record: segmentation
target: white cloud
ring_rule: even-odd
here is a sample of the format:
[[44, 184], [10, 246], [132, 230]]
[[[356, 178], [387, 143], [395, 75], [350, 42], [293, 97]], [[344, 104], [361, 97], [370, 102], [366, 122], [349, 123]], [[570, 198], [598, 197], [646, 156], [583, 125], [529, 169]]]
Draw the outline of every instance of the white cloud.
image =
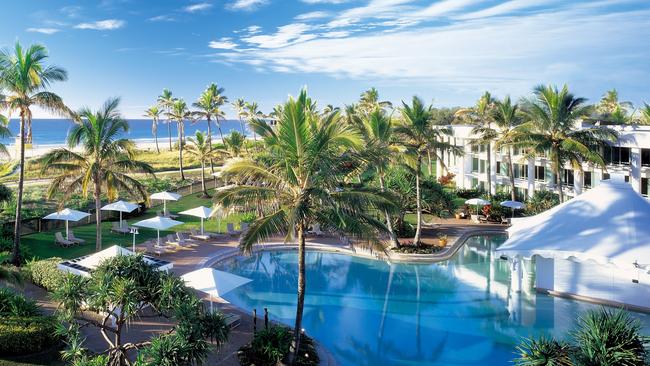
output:
[[314, 11], [312, 12], [304, 13], [299, 15], [295, 17], [295, 19], [300, 20], [311, 20], [325, 18], [330, 16], [330, 13], [323, 11]]
[[303, 2], [309, 4], [340, 4], [348, 2], [350, 2], [350, 0], [300, 0]]
[[212, 4], [203, 2], [205, 3], [198, 3], [186, 6], [183, 9], [185, 12], [192, 13], [203, 11], [208, 9], [212, 7]]
[[208, 46], [211, 48], [215, 49], [232, 50], [236, 48], [237, 44], [233, 42], [231, 38], [227, 37], [223, 37], [218, 40], [214, 41], [210, 41]]
[[288, 46], [288, 45], [307, 41], [316, 38], [316, 35], [306, 33], [312, 29], [312, 27], [303, 23], [296, 23], [279, 27], [277, 33], [270, 35], [256, 35], [243, 38], [243, 40], [249, 44], [262, 48], [279, 48]]
[[169, 15], [159, 15], [150, 18], [147, 20], [154, 22], [164, 22], [175, 21], [175, 18]]
[[268, 0], [235, 0], [234, 2], [230, 3], [227, 7], [232, 10], [237, 10], [250, 11], [255, 10], [261, 6], [268, 4]]
[[27, 28], [26, 31], [28, 32], [32, 32], [45, 34], [49, 35], [54, 34], [60, 31], [60, 29], [54, 28]]
[[116, 19], [109, 19], [105, 20], [91, 22], [86, 22], [78, 24], [74, 28], [80, 29], [101, 30], [115, 30], [123, 27], [126, 23], [125, 21]]
[[552, 0], [510, 0], [488, 8], [465, 14], [458, 16], [457, 19], [472, 19], [503, 15], [511, 13], [511, 12], [528, 8], [546, 5], [556, 2]]
[[65, 6], [61, 8], [60, 7], [59, 11], [66, 16], [70, 18], [75, 18], [80, 16], [81, 15], [82, 7], [80, 6]]

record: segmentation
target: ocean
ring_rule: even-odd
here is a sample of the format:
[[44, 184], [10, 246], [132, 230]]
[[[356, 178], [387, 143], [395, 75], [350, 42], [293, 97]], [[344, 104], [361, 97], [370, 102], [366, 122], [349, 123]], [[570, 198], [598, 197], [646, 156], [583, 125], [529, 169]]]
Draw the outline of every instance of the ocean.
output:
[[[33, 139], [33, 143], [34, 147], [40, 147], [61, 145], [66, 143], [67, 136], [73, 124], [72, 120], [62, 119], [35, 119], [32, 121]], [[154, 138], [151, 130], [152, 124], [152, 120], [144, 119], [129, 119], [130, 130], [123, 136], [138, 142], [153, 142]], [[207, 131], [207, 121], [199, 121], [195, 123], [185, 122], [185, 135], [188, 137], [194, 135], [196, 131]], [[8, 125], [13, 137], [0, 139], [0, 143], [11, 145], [15, 143], [15, 138], [18, 134], [19, 130], [19, 120], [13, 118]], [[220, 122], [224, 136], [226, 136], [233, 130], [241, 132], [241, 129], [239, 120], [226, 120]], [[164, 120], [159, 122], [158, 129], [158, 135], [159, 143], [166, 143], [168, 140], [168, 133], [167, 124]], [[171, 123], [171, 129], [172, 139], [176, 140], [178, 135], [176, 123]], [[213, 139], [219, 140], [219, 134], [213, 120], [212, 129]]]

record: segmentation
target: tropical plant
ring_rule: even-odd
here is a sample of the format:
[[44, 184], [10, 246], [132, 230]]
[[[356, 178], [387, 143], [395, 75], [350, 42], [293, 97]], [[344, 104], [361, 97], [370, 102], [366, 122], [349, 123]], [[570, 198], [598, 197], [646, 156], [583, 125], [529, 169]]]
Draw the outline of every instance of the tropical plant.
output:
[[179, 165], [180, 179], [185, 181], [185, 177], [183, 167], [183, 149], [185, 144], [184, 133], [184, 124], [186, 120], [192, 120], [192, 112], [189, 111], [187, 105], [183, 99], [176, 99], [173, 103], [170, 108], [166, 113], [169, 120], [177, 122], [178, 130], [179, 161]]
[[525, 339], [516, 347], [519, 357], [513, 361], [518, 366], [573, 366], [571, 355], [572, 351], [570, 346], [566, 343], [546, 336], [540, 336], [539, 338]]
[[615, 88], [606, 92], [602, 97], [596, 107], [596, 111], [598, 114], [598, 119], [609, 124], [628, 124], [633, 122], [632, 114], [630, 112], [634, 107], [632, 103], [628, 101], [620, 101], [618, 92]]
[[[161, 108], [167, 114], [169, 113], [176, 99], [173, 96], [171, 91], [167, 89], [163, 89], [162, 93], [158, 96], [157, 101], [158, 104]], [[169, 147], [169, 151], [173, 150], [172, 144], [171, 125], [172, 120], [168, 118], [167, 123], [168, 135]]]
[[648, 103], [644, 103], [644, 105], [640, 110], [640, 115], [638, 119], [638, 122], [643, 125], [650, 125], [650, 106]]
[[245, 148], [246, 144], [245, 136], [238, 132], [233, 130], [229, 136], [225, 137], [224, 142], [226, 148], [230, 153], [234, 157], [240, 157], [243, 148]]
[[152, 133], [154, 136], [156, 148], [156, 152], [160, 153], [158, 142], [158, 137], [157, 133], [159, 120], [162, 113], [162, 111], [158, 105], [154, 105], [149, 108], [145, 111], [145, 116], [152, 119]]
[[[264, 115], [260, 110], [259, 112], [259, 107], [257, 102], [253, 102], [249, 103], [247, 102], [245, 106], [246, 113], [246, 117], [248, 120], [250, 125], [253, 120], [260, 119], [264, 117]], [[257, 136], [256, 132], [254, 128], [252, 128], [253, 135], [255, 143], [256, 141], [257, 143]]]
[[606, 170], [605, 162], [600, 152], [608, 143], [616, 139], [617, 133], [609, 128], [597, 126], [579, 129], [575, 128], [576, 121], [590, 114], [591, 108], [585, 104], [586, 100], [570, 93], [566, 84], [561, 90], [554, 86], [545, 86], [541, 85], [534, 88], [534, 98], [525, 100], [523, 108], [526, 114], [526, 121], [513, 130], [509, 144], [529, 150], [526, 156], [533, 157], [548, 154], [548, 158], [551, 163], [551, 168], [555, 176], [555, 182], [560, 201], [563, 202], [564, 198], [562, 187], [562, 171], [566, 164], [571, 164], [573, 169], [582, 170], [582, 162], [588, 162], [596, 165]]
[[[96, 328], [102, 335], [107, 344], [106, 355], [108, 359], [107, 365], [132, 365], [126, 354], [131, 350], [139, 351], [138, 364], [147, 365], [190, 365], [200, 363], [204, 360], [210, 349], [209, 338], [219, 346], [227, 340], [229, 329], [222, 313], [213, 313], [205, 308], [203, 304], [184, 284], [182, 279], [164, 271], [160, 271], [146, 263], [141, 254], [131, 256], [119, 256], [105, 260], [91, 273], [89, 278], [69, 274], [52, 297], [61, 304], [56, 313], [64, 326], [61, 332], [66, 336], [68, 348], [66, 353], [78, 356], [84, 355], [80, 330], [81, 324]], [[128, 324], [141, 316], [144, 308], [155, 311], [155, 315], [175, 318], [176, 325], [171, 331], [150, 339], [134, 341], [125, 343], [125, 334], [128, 330]], [[100, 317], [100, 321], [95, 320], [96, 315]], [[77, 346], [78, 350], [70, 349]]]
[[548, 190], [536, 190], [533, 194], [533, 196], [527, 200], [525, 210], [526, 214], [531, 215], [535, 215], [545, 211], [559, 204], [559, 196], [553, 192]]
[[218, 152], [224, 153], [222, 150], [213, 150], [206, 135], [200, 131], [196, 131], [194, 138], [188, 138], [189, 143], [186, 148], [188, 154], [195, 157], [201, 164], [201, 182], [203, 197], [208, 198], [209, 196], [205, 182], [205, 163], [212, 160]]
[[85, 197], [92, 189], [94, 196], [96, 211], [96, 250], [102, 249], [101, 214], [100, 210], [102, 195], [106, 194], [109, 200], [115, 200], [121, 192], [143, 200], [147, 200], [147, 193], [144, 186], [136, 179], [130, 176], [129, 173], [147, 173], [153, 175], [153, 168], [147, 164], [136, 160], [134, 152], [135, 146], [132, 141], [119, 136], [129, 130], [128, 122], [122, 118], [118, 110], [120, 98], [113, 98], [108, 100], [98, 111], [94, 112], [86, 107], [78, 111], [75, 123], [67, 137], [68, 148], [58, 148], [51, 151], [41, 158], [42, 172], [53, 172], [58, 175], [52, 179], [47, 192], [48, 199], [57, 196], [63, 205], [73, 194], [80, 193]]
[[378, 108], [383, 109], [392, 108], [392, 103], [388, 101], [379, 101], [379, 93], [376, 88], [372, 87], [361, 94], [359, 102], [357, 108], [361, 111], [365, 113], [369, 113]]
[[[192, 106], [199, 109], [192, 114], [199, 120], [204, 118], [207, 122], [207, 144], [211, 152], [212, 150], [212, 141], [211, 122], [214, 117], [217, 125], [221, 140], [224, 141], [223, 133], [218, 119], [225, 116], [224, 112], [221, 109], [222, 105], [227, 102], [227, 98], [223, 94], [225, 90], [224, 88], [220, 88], [212, 82], [199, 97], [199, 99]], [[214, 172], [213, 158], [210, 158], [210, 167], [212, 172]]]
[[[283, 326], [272, 325], [255, 333], [251, 343], [241, 348], [239, 354], [240, 365], [274, 365], [281, 364], [287, 359], [293, 338], [291, 329]], [[306, 366], [309, 365], [318, 365], [320, 360], [313, 342], [308, 336], [303, 335], [301, 344], [301, 348], [297, 355], [296, 365]]]
[[239, 98], [232, 102], [231, 104], [233, 108], [236, 112], [240, 123], [241, 133], [245, 136], [246, 134], [243, 120], [246, 116], [246, 103], [243, 98]]
[[424, 102], [414, 95], [411, 106], [402, 101], [401, 115], [402, 119], [401, 124], [395, 127], [395, 133], [399, 138], [399, 142], [405, 152], [404, 156], [411, 165], [415, 172], [416, 205], [416, 230], [413, 241], [415, 245], [421, 245], [422, 221], [422, 207], [421, 188], [422, 162], [424, 158], [430, 154], [434, 155], [435, 159], [439, 159], [437, 151], [452, 151], [457, 154], [462, 154], [461, 150], [455, 146], [443, 141], [442, 137], [451, 133], [450, 129], [439, 127], [434, 129], [431, 106], [425, 107]]
[[324, 228], [362, 238], [377, 243], [378, 234], [386, 230], [384, 225], [373, 217], [370, 210], [392, 210], [394, 204], [377, 190], [348, 188], [342, 185], [347, 149], [360, 149], [361, 137], [348, 125], [341, 123], [339, 113], [324, 116], [311, 109], [312, 103], [304, 89], [297, 99], [291, 98], [284, 104], [282, 116], [273, 128], [262, 119], [251, 119], [251, 127], [264, 139], [266, 153], [258, 159], [232, 159], [223, 166], [222, 174], [237, 183], [219, 191], [215, 196], [215, 201], [225, 207], [239, 206], [254, 210], [261, 202], [264, 210], [258, 219], [242, 234], [239, 245], [242, 251], [250, 253], [254, 245], [275, 234], [284, 233], [287, 241], [297, 240], [298, 254], [298, 291], [293, 343], [289, 359], [292, 364], [296, 361], [295, 351], [300, 348], [303, 310], [305, 297], [305, 234], [310, 225], [317, 224]]
[[[512, 147], [507, 145], [511, 140], [514, 129], [523, 122], [523, 117], [520, 112], [518, 104], [512, 104], [510, 97], [506, 96], [503, 101], [495, 100], [493, 108], [491, 112], [491, 117], [498, 129], [493, 132], [495, 139], [494, 144], [496, 150], [506, 149], [506, 161], [510, 186], [511, 200], [515, 201], [515, 190], [514, 165], [512, 155]], [[491, 134], [486, 131], [483, 132], [488, 135]]]
[[472, 140], [472, 145], [485, 145], [487, 148], [486, 160], [488, 169], [487, 179], [488, 195], [491, 195], [494, 191], [492, 183], [492, 141], [497, 138], [498, 132], [492, 126], [493, 121], [492, 114], [495, 104], [495, 100], [487, 90], [479, 99], [474, 107], [458, 110], [455, 114], [459, 117], [467, 120], [474, 126], [471, 132], [476, 138]]
[[69, 115], [70, 111], [58, 95], [47, 90], [53, 82], [67, 80], [67, 72], [59, 67], [46, 65], [48, 54], [46, 48], [38, 44], [32, 45], [25, 49], [17, 42], [13, 51], [5, 49], [0, 52], [0, 87], [5, 90], [7, 94], [4, 98], [0, 98], [0, 109], [7, 109], [10, 113], [17, 112], [20, 117], [19, 138], [20, 154], [19, 152], [18, 184], [16, 198], [16, 204], [14, 232], [14, 245], [11, 262], [19, 266], [21, 262], [20, 243], [21, 218], [24, 188], [25, 154], [25, 144], [32, 141], [31, 123], [32, 119], [32, 107], [37, 107], [59, 115]]

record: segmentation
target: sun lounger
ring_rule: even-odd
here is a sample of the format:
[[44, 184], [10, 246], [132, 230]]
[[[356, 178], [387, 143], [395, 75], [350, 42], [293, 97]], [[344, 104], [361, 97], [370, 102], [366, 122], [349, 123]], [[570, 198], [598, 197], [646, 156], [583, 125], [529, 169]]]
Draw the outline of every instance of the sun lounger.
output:
[[150, 254], [154, 254], [160, 256], [164, 254], [172, 253], [175, 252], [166, 246], [157, 245], [154, 241], [148, 241], [146, 245], [146, 253]]
[[121, 228], [119, 222], [113, 222], [112, 224], [111, 231], [124, 234], [129, 233], [129, 229]]
[[226, 325], [231, 329], [233, 329], [237, 327], [241, 324], [241, 316], [240, 316], [236, 314], [224, 314]]
[[241, 234], [241, 231], [238, 231], [234, 229], [234, 224], [232, 223], [227, 223], [227, 231], [228, 235], [235, 236]]
[[85, 243], [85, 241], [86, 240], [75, 237], [75, 236], [72, 230], [70, 230], [68, 240], [72, 241], [76, 243], [81, 244]]
[[205, 234], [202, 234], [196, 230], [192, 228], [191, 230], [190, 228], [190, 238], [198, 240], [201, 240], [206, 241], [210, 239], [210, 236]]
[[177, 242], [179, 246], [187, 248], [197, 246], [193, 243], [192, 243], [190, 238], [185, 233], [177, 232], [176, 235], [176, 242]]
[[76, 243], [70, 240], [68, 240], [63, 237], [61, 232], [56, 232], [55, 235], [55, 243], [60, 246], [67, 247], [69, 247], [75, 245]]
[[320, 224], [314, 224], [312, 227], [312, 229], [308, 231], [308, 234], [311, 234], [317, 236], [322, 236], [323, 234], [323, 233], [320, 228]]

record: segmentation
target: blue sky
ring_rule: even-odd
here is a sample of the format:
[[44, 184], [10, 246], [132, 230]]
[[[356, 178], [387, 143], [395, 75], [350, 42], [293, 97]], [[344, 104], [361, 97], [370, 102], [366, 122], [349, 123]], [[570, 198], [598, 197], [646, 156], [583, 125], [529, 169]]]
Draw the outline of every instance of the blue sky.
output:
[[320, 105], [352, 103], [364, 89], [374, 86], [378, 88], [383, 99], [399, 102], [416, 94], [438, 106], [471, 105], [485, 89], [498, 96], [524, 97], [538, 83], [568, 83], [574, 92], [595, 102], [608, 89], [615, 87], [624, 99], [638, 104], [645, 100], [650, 102], [650, 3], [646, 0], [575, 1], [555, 0], [228, 0], [178, 0], [138, 1], [134, 0], [62, 1], [23, 0], [7, 2], [0, 16], [0, 47], [11, 46], [17, 39], [26, 44], [37, 42], [46, 45], [50, 51], [52, 63], [65, 67], [69, 73], [69, 81], [52, 86], [71, 107], [98, 106], [108, 97], [119, 96], [123, 99], [122, 110], [127, 117], [140, 117], [164, 87], [192, 102], [208, 83], [215, 82], [225, 88], [227, 97], [257, 101], [265, 112], [305, 85]]

